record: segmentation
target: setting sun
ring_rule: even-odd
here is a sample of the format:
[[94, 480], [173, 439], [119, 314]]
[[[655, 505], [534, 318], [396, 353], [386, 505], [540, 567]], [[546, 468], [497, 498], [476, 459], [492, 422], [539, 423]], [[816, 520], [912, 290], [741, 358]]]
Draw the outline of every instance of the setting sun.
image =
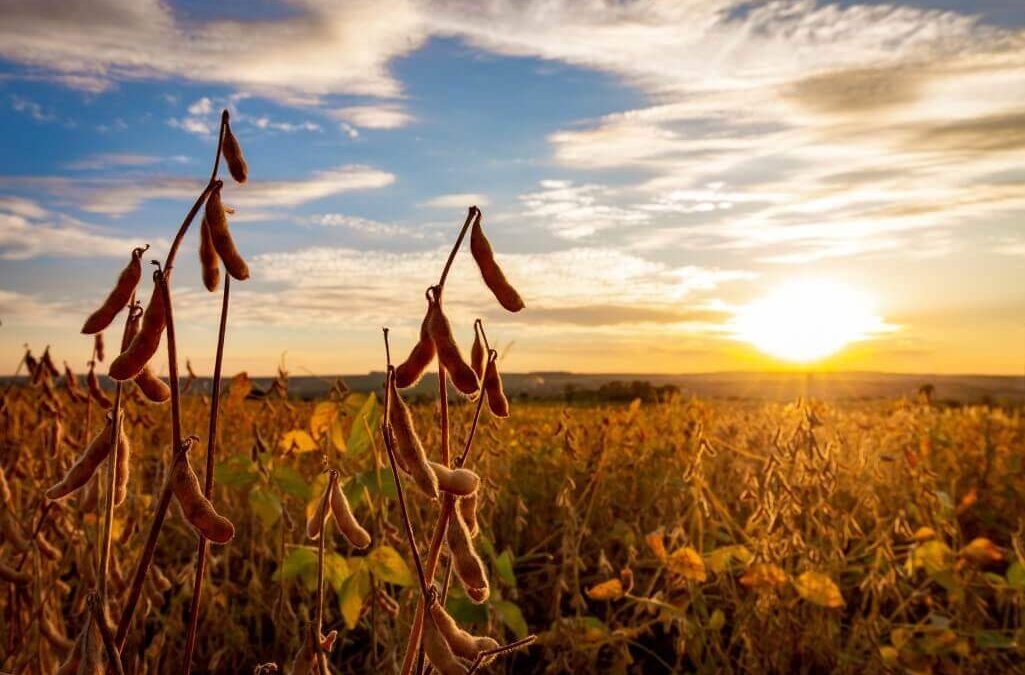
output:
[[789, 282], [739, 310], [732, 324], [734, 337], [750, 344], [768, 355], [791, 362], [808, 363], [831, 356], [849, 344], [892, 329], [874, 312], [872, 302], [868, 296], [846, 285], [822, 280], [802, 280]]

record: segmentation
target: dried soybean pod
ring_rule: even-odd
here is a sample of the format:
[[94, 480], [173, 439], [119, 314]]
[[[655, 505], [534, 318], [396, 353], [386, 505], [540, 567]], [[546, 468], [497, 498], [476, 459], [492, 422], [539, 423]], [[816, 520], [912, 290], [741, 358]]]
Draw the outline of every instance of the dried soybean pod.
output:
[[13, 496], [8, 483], [5, 472], [2, 466], [0, 466], [0, 501], [2, 505], [8, 508], [13, 508]]
[[54, 363], [50, 354], [50, 349], [47, 345], [40, 360], [40, 364], [44, 367], [49, 375], [53, 378], [58, 378], [60, 374]]
[[149, 401], [155, 403], [163, 403], [169, 400], [171, 393], [169, 385], [154, 374], [147, 364], [134, 379], [140, 390]]
[[434, 620], [432, 611], [424, 617], [423, 626], [422, 643], [425, 655], [432, 666], [442, 675], [466, 675], [468, 668], [454, 653], [451, 647]]
[[78, 636], [67, 659], [58, 670], [56, 675], [77, 675], [82, 657], [83, 637], [91, 622], [87, 622], [87, 626]]
[[201, 265], [202, 278], [204, 285], [208, 291], [212, 292], [217, 289], [220, 279], [220, 259], [214, 247], [208, 223], [205, 214], [201, 222], [200, 231], [199, 257]]
[[148, 248], [148, 246], [133, 249], [130, 260], [119, 276], [113, 289], [100, 307], [87, 318], [81, 330], [82, 334], [97, 334], [104, 330], [112, 321], [119, 311], [127, 305], [141, 278], [141, 256]]
[[321, 535], [321, 530], [324, 520], [326, 511], [330, 506], [330, 502], [326, 494], [320, 498], [316, 509], [307, 522], [307, 534], [308, 538], [315, 540]]
[[83, 392], [80, 387], [76, 377], [67, 362], [64, 363], [65, 371], [65, 385], [69, 395], [74, 401], [79, 402], [87, 401], [88, 395]]
[[22, 532], [21, 527], [15, 520], [12, 512], [4, 508], [0, 512], [0, 534], [2, 534], [2, 540], [10, 543], [16, 549], [21, 552], [27, 551], [31, 544]]
[[392, 404], [389, 411], [389, 421], [395, 437], [396, 461], [406, 472], [410, 473], [417, 485], [424, 494], [432, 498], [438, 498], [438, 480], [428, 462], [426, 453], [416, 432], [411, 413], [395, 387], [394, 377], [391, 381], [392, 393]]
[[472, 471], [464, 468], [451, 469], [439, 463], [431, 461], [430, 465], [437, 478], [438, 489], [459, 497], [466, 497], [476, 492], [480, 482], [479, 476]]
[[105, 356], [103, 333], [96, 333], [94, 340], [94, 351], [96, 356], [96, 360], [103, 363]]
[[471, 600], [478, 604], [483, 603], [489, 595], [490, 590], [483, 564], [473, 545], [468, 526], [457, 508], [453, 514], [447, 534], [447, 543], [452, 556], [454, 570]]
[[82, 658], [79, 667], [78, 675], [105, 675], [106, 671], [104, 660], [104, 650], [99, 628], [96, 624], [97, 619], [92, 615], [87, 625], [87, 632], [83, 641], [81, 654]]
[[99, 405], [105, 409], [109, 409], [112, 405], [111, 401], [100, 385], [93, 365], [91, 363], [87, 376], [87, 383], [90, 394]]
[[518, 312], [524, 308], [524, 302], [516, 290], [508, 281], [495, 259], [491, 245], [483, 231], [479, 214], [472, 227], [471, 234], [471, 253], [479, 268], [486, 284], [491, 290], [501, 305], [510, 312]]
[[31, 580], [31, 576], [28, 572], [20, 571], [0, 561], [0, 580], [11, 583], [21, 585], [27, 584]]
[[478, 379], [484, 378], [485, 360], [485, 350], [479, 332], [476, 328], [475, 323], [474, 342], [471, 349], [471, 366]]
[[497, 366], [497, 360], [496, 355], [492, 353], [488, 361], [483, 382], [483, 387], [487, 397], [489, 408], [494, 416], [504, 418], [509, 416], [509, 405], [508, 400], [504, 392], [503, 384]]
[[248, 168], [240, 146], [229, 125], [226, 120], [224, 128], [224, 134], [222, 146], [222, 153], [228, 166], [230, 172], [235, 181], [241, 184], [247, 182]]
[[311, 623], [309, 627], [305, 632], [306, 636], [295, 656], [292, 668], [290, 672], [293, 675], [309, 675], [314, 671], [316, 664], [317, 651], [313, 633], [315, 629]]
[[93, 439], [83, 453], [68, 471], [62, 480], [45, 492], [47, 499], [55, 500], [62, 498], [84, 486], [93, 475], [101, 463], [109, 454], [111, 447], [112, 421], [108, 415], [107, 421], [103, 428]]
[[162, 294], [159, 284], [155, 284], [149, 303], [143, 315], [142, 322], [138, 332], [131, 341], [127, 348], [112, 362], [109, 371], [109, 376], [120, 381], [131, 379], [138, 375], [156, 352], [159, 346], [162, 334], [166, 325], [166, 317]]
[[330, 508], [337, 526], [349, 543], [359, 549], [367, 548], [371, 541], [371, 536], [359, 523], [355, 518], [349, 504], [336, 479], [333, 483], [330, 495]]
[[190, 463], [187, 448], [185, 454], [173, 478], [172, 486], [174, 494], [186, 519], [195, 529], [212, 542], [219, 544], [228, 543], [234, 536], [234, 526], [229, 520], [217, 512], [210, 501], [204, 496], [197, 476]]
[[471, 537], [476, 537], [479, 532], [479, 524], [477, 516], [478, 498], [476, 491], [471, 494], [458, 500], [457, 506], [463, 519], [466, 523]]
[[49, 616], [42, 616], [40, 622], [40, 631], [49, 643], [61, 652], [67, 653], [74, 649], [75, 643], [63, 634], [63, 633], [53, 622]]
[[465, 395], [469, 396], [477, 392], [479, 388], [479, 382], [473, 370], [464, 360], [452, 333], [451, 326], [441, 307], [440, 302], [434, 302], [428, 313], [428, 329], [435, 346], [439, 360], [447, 371], [456, 389]]
[[130, 466], [131, 446], [122, 423], [119, 434], [115, 471], [115, 505], [120, 505], [125, 501], [127, 494], [127, 487], [130, 471]]
[[395, 383], [398, 388], [406, 388], [417, 384], [436, 355], [436, 349], [434, 343], [429, 334], [428, 324], [434, 302], [429, 300], [428, 310], [422, 322], [418, 341], [410, 353], [407, 359], [395, 369]]
[[235, 246], [228, 225], [226, 213], [221, 200], [221, 188], [223, 184], [219, 181], [206, 201], [205, 214], [204, 220], [207, 222], [212, 243], [215, 250], [222, 260], [229, 275], [238, 280], [244, 280], [249, 278], [249, 268]]
[[472, 661], [483, 651], [496, 649], [500, 646], [494, 639], [485, 636], [477, 637], [460, 628], [457, 623], [439, 602], [434, 602], [429, 609], [435, 625], [448, 644], [453, 653], [459, 657]]

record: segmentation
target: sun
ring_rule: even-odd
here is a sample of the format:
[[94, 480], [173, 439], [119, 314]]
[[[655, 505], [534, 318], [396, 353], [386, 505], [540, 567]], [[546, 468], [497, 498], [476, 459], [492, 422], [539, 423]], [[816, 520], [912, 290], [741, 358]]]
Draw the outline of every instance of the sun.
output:
[[883, 319], [875, 314], [872, 302], [868, 295], [842, 283], [818, 279], [804, 279], [788, 282], [738, 310], [731, 325], [732, 334], [735, 338], [750, 344], [766, 354], [786, 361], [803, 364], [819, 361], [835, 354], [849, 344], [892, 329]]

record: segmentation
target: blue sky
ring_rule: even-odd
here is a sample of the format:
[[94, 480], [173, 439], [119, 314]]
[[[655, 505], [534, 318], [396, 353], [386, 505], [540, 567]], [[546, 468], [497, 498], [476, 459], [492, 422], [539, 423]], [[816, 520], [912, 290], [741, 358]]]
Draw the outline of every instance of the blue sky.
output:
[[[482, 206], [487, 231], [529, 309], [512, 318], [490, 303], [466, 256], [456, 264], [448, 309], [468, 335], [473, 316], [483, 315], [508, 352], [508, 368], [678, 372], [779, 367], [730, 334], [733, 318], [781, 283], [842, 283], [872, 298], [877, 321], [828, 365], [838, 368], [908, 371], [1018, 373], [1025, 359], [1025, 175], [1019, 163], [1025, 140], [1025, 14], [1017, 1], [869, 3], [852, 2], [487, 2], [180, 2], [109, 0], [88, 3], [11, 1], [0, 13], [0, 372], [14, 370], [24, 343], [52, 348], [78, 368], [88, 358], [89, 344], [75, 328], [104, 294], [132, 247], [145, 242], [162, 252], [209, 171], [219, 111], [227, 106], [250, 165], [251, 183], [226, 189], [236, 240], [252, 266], [253, 279], [235, 288], [229, 368], [269, 373], [283, 356], [295, 371], [360, 372], [380, 367], [379, 326], [392, 326], [400, 349], [416, 335], [424, 288], [435, 278], [469, 203]], [[210, 366], [218, 298], [201, 291], [191, 236], [175, 282], [183, 325], [182, 352], [202, 371]]]

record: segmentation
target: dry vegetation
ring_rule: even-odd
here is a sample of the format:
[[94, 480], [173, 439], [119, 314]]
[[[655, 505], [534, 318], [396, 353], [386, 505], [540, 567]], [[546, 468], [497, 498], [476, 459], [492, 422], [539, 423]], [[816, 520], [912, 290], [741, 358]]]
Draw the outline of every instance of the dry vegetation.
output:
[[[97, 335], [91, 368], [84, 381], [56, 366], [49, 351], [22, 360], [28, 379], [3, 389], [0, 409], [0, 671], [23, 673], [293, 672], [300, 673], [425, 672], [460, 675], [482, 672], [1010, 672], [1022, 661], [1025, 585], [1023, 509], [1025, 426], [1021, 411], [986, 407], [949, 409], [921, 400], [843, 406], [709, 403], [672, 396], [656, 403], [577, 407], [508, 403], [483, 323], [477, 321], [468, 362], [442, 309], [445, 279], [466, 234], [485, 283], [506, 311], [525, 307], [496, 264], [477, 209], [471, 207], [437, 284], [428, 288], [422, 329], [409, 356], [394, 368], [387, 328], [381, 349], [386, 378], [378, 393], [354, 394], [339, 380], [324, 401], [291, 401], [284, 369], [268, 392], [256, 391], [244, 373], [221, 386], [231, 279], [244, 282], [250, 272], [231, 238], [218, 173], [222, 153], [234, 180], [244, 184], [248, 171], [224, 113], [214, 170], [157, 271], [145, 311], [135, 300], [145, 249], [135, 249], [108, 300], [87, 321], [82, 332]], [[198, 246], [206, 289], [223, 292], [212, 395], [198, 394], [193, 374], [179, 378], [170, 279], [176, 254], [192, 221], [205, 205]], [[408, 406], [400, 390], [414, 384], [437, 357], [440, 385], [436, 402]], [[95, 371], [104, 360], [102, 334], [119, 315], [126, 320], [109, 370], [116, 386], [106, 391]], [[159, 380], [146, 366], [164, 343], [170, 381]]]
[[[505, 642], [536, 630], [539, 645], [492, 667], [495, 672], [625, 672], [814, 671], [1012, 672], [1021, 658], [1024, 576], [1021, 526], [1025, 424], [1020, 413], [984, 408], [942, 409], [922, 403], [853, 404], [847, 407], [716, 404], [678, 399], [654, 405], [569, 408], [549, 403], [516, 407], [510, 422], [485, 415], [478, 432], [481, 491], [479, 547], [492, 583], [488, 602], [477, 606], [455, 585], [446, 606], [465, 627]], [[343, 490], [374, 542], [362, 552], [336, 537], [326, 548], [324, 627], [339, 631], [330, 666], [337, 672], [389, 672], [399, 666], [418, 592], [381, 436], [367, 432], [381, 420], [380, 398], [339, 391], [318, 403], [246, 398], [251, 384], [239, 375], [222, 398], [222, 456], [218, 463], [215, 504], [236, 526], [235, 540], [211, 555], [208, 597], [195, 660], [197, 671], [249, 670], [260, 662], [289, 663], [303, 639], [304, 618], [315, 615], [317, 545], [306, 538], [304, 521], [324, 489], [324, 459], [341, 469]], [[6, 392], [2, 421], [3, 460], [12, 494], [6, 505], [3, 563], [28, 575], [27, 584], [6, 584], [0, 602], [4, 626], [3, 669], [12, 670], [25, 653], [55, 655], [42, 661], [46, 673], [80, 626], [93, 579], [100, 519], [95, 506], [76, 499], [50, 508], [35, 546], [18, 547], [40, 517], [42, 491], [55, 481], [83, 441], [84, 407], [58, 388], [66, 434], [54, 453], [57, 419], [41, 403], [47, 389], [22, 387]], [[125, 652], [134, 672], [176, 672], [188, 620], [195, 536], [183, 518], [169, 516], [143, 596], [139, 625]], [[169, 422], [134, 396], [125, 403], [129, 440], [135, 449], [129, 494], [115, 521], [112, 593], [121, 598], [166, 470]], [[423, 404], [412, 409], [426, 448], [438, 448], [437, 405]], [[428, 532], [437, 513], [427, 500], [410, 500], [410, 520], [415, 532]], [[190, 428], [206, 423], [208, 401], [187, 395], [182, 420]], [[474, 405], [453, 405], [451, 423], [458, 439], [471, 423]]]

